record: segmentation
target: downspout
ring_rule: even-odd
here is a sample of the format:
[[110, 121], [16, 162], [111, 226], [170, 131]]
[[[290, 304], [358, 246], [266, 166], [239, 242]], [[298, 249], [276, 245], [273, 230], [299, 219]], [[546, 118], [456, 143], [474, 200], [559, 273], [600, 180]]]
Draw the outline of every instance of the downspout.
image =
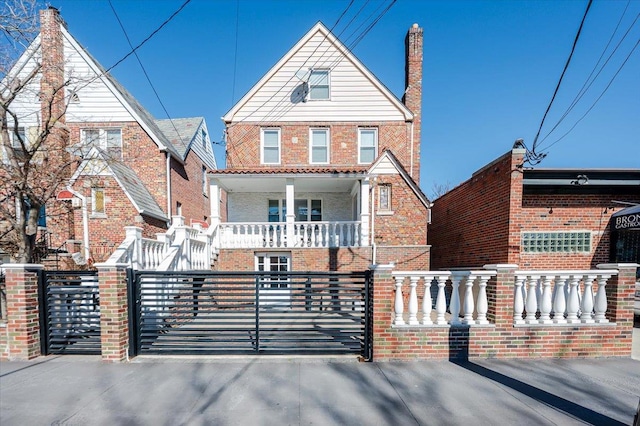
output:
[[415, 181], [415, 178], [413, 174], [414, 172], [414, 121], [411, 121], [410, 134], [410, 175]]
[[377, 249], [375, 239], [375, 226], [374, 203], [374, 193], [377, 180], [377, 177], [374, 177], [372, 184], [370, 188], [370, 195], [369, 193], [370, 198], [371, 220], [371, 231], [370, 235], [372, 248], [372, 265], [376, 265], [376, 259]]
[[170, 161], [171, 157], [168, 151], [166, 153], [167, 162], [166, 160], [166, 165], [167, 187], [167, 216], [170, 217], [172, 216], [171, 209], [172, 204], [171, 195], [171, 184], [170, 165]]
[[90, 258], [89, 239], [88, 214], [87, 202], [85, 197], [81, 194], [73, 189], [71, 186], [67, 186], [67, 190], [69, 190], [73, 195], [81, 200], [82, 204], [83, 230], [83, 235], [84, 257], [87, 262]]

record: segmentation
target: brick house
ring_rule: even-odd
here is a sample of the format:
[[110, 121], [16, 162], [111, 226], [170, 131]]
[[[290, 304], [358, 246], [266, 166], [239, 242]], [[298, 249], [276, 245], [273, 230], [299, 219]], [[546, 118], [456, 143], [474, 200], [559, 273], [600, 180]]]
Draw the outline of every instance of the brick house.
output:
[[617, 169], [548, 169], [523, 167], [525, 150], [516, 144], [512, 150], [474, 173], [471, 178], [434, 201], [429, 237], [432, 248], [432, 268], [437, 269], [460, 267], [479, 267], [486, 264], [515, 264], [524, 269], [591, 269], [602, 263], [640, 263], [640, 233], [631, 226], [617, 231], [611, 218], [624, 213], [623, 208], [640, 203], [640, 169], [625, 170]]
[[11, 105], [19, 114], [20, 131], [28, 142], [31, 134], [37, 131], [44, 117], [42, 112], [50, 106], [34, 95], [50, 87], [62, 88], [61, 95], [65, 101], [50, 105], [58, 110], [51, 115], [58, 118], [66, 152], [76, 156], [78, 166], [68, 172], [68, 184], [46, 208], [47, 216], [39, 233], [51, 235], [50, 247], [78, 253], [74, 258], [80, 265], [88, 261], [104, 262], [123, 239], [123, 226], [134, 225], [142, 228], [143, 235], [150, 238], [167, 229], [172, 215], [183, 215], [187, 224], [208, 221], [210, 215], [206, 174], [217, 167], [205, 120], [201, 117], [157, 120], [87, 52], [70, 33], [58, 10], [51, 7], [40, 12], [41, 32], [17, 62], [9, 77], [23, 78], [40, 65], [40, 72]]
[[223, 118], [226, 127], [227, 169], [210, 172], [212, 200], [212, 225], [218, 226], [217, 243], [220, 247], [217, 270], [308, 270], [347, 271], [362, 270], [375, 263], [393, 263], [403, 269], [429, 270], [429, 247], [427, 243], [427, 221], [430, 203], [418, 186], [420, 157], [422, 64], [423, 31], [414, 23], [406, 39], [406, 92], [401, 102], [322, 24], [318, 23], [291, 48]]

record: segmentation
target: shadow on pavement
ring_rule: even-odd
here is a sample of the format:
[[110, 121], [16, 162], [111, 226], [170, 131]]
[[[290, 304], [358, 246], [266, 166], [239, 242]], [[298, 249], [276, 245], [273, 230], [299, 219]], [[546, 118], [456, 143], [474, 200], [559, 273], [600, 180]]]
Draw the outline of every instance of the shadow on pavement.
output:
[[531, 398], [583, 421], [589, 424], [604, 425], [624, 425], [624, 423], [577, 404], [568, 400], [545, 391], [513, 378], [465, 360], [457, 359], [450, 359], [451, 362], [467, 370], [475, 373], [516, 391]]

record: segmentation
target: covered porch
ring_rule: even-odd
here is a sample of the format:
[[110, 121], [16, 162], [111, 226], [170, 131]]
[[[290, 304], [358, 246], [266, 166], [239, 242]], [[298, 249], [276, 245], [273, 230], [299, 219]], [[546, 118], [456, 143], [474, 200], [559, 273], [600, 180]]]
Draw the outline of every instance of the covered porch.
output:
[[320, 170], [280, 171], [266, 169], [261, 171], [221, 170], [209, 175], [212, 217], [211, 224], [214, 229], [215, 245], [219, 248], [314, 248], [361, 247], [370, 245], [369, 227], [371, 214], [370, 186], [369, 177], [365, 171], [347, 170]]

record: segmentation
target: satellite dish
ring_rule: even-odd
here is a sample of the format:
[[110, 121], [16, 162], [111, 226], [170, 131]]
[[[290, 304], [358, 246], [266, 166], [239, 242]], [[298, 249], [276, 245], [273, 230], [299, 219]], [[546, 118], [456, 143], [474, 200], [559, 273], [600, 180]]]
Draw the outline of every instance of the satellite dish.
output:
[[295, 76], [300, 80], [304, 82], [307, 82], [311, 74], [311, 69], [303, 70], [304, 69], [300, 69], [296, 72]]

